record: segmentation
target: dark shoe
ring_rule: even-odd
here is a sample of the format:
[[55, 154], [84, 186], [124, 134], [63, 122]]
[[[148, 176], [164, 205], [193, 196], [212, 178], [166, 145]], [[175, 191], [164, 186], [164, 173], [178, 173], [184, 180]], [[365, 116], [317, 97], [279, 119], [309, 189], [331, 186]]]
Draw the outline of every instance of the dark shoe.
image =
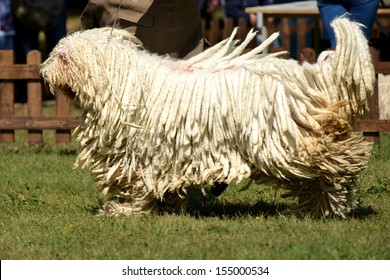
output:
[[220, 196], [225, 190], [228, 186], [228, 184], [224, 183], [222, 183], [216, 182], [211, 188], [210, 190], [212, 194], [216, 197]]

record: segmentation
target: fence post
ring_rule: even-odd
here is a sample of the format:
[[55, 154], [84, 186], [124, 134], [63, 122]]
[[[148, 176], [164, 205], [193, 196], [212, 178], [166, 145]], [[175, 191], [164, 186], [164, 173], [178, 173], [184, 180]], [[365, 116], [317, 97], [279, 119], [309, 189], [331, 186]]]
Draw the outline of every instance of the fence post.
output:
[[297, 45], [297, 53], [296, 55], [298, 60], [299, 54], [301, 54], [302, 53], [306, 46], [306, 40], [308, 29], [307, 25], [306, 18], [302, 18], [300, 16], [297, 20], [296, 33], [297, 41], [296, 45]]
[[290, 52], [291, 52], [291, 35], [290, 18], [284, 17], [282, 18], [281, 19], [281, 32], [280, 30], [281, 36], [281, 45], [282, 47]]
[[248, 26], [247, 28], [248, 23], [245, 17], [242, 17], [238, 19], [238, 28], [239, 26], [238, 33], [238, 39], [242, 42], [244, 41], [248, 32]]
[[223, 39], [229, 38], [232, 33], [234, 29], [234, 22], [233, 18], [229, 17], [227, 17], [224, 19], [223, 34]]
[[[28, 113], [30, 117], [42, 117], [42, 84], [40, 80], [29, 80], [27, 83], [27, 91]], [[41, 53], [36, 50], [31, 50], [27, 55], [27, 65], [39, 65], [41, 62]], [[43, 135], [42, 130], [28, 130], [28, 143], [41, 143], [43, 140]]]
[[[0, 80], [0, 117], [10, 117], [14, 116], [14, 85], [13, 80]], [[0, 65], [10, 65], [14, 64], [14, 54], [13, 50], [5, 50], [0, 52]], [[0, 142], [10, 143], [14, 143], [15, 137], [14, 130], [0, 130]]]
[[[61, 94], [57, 94], [56, 97], [56, 113], [57, 117], [70, 117], [71, 115], [71, 100], [67, 97]], [[59, 143], [67, 143], [71, 142], [71, 131], [69, 130], [56, 130], [56, 142]]]
[[[379, 113], [378, 92], [378, 74], [376, 70], [375, 75], [375, 86], [373, 95], [368, 99], [368, 103], [369, 111], [361, 118], [363, 119], [379, 120]], [[366, 140], [378, 144], [380, 143], [380, 133], [381, 132], [378, 131], [374, 132], [363, 132], [363, 134]], [[376, 65], [379, 60], [379, 54], [377, 50], [373, 48], [370, 48], [372, 59], [374, 66]]]
[[216, 44], [220, 41], [220, 20], [218, 19], [211, 19], [209, 23], [208, 39], [211, 46], [215, 45]]

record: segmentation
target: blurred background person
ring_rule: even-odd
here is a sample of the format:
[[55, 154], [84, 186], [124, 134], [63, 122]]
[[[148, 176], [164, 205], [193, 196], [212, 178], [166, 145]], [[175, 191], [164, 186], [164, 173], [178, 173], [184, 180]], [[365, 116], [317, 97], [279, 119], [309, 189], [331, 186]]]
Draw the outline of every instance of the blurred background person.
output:
[[176, 58], [188, 58], [203, 51], [205, 46], [199, 4], [199, 0], [147, 0], [132, 1], [116, 0], [90, 0], [81, 15], [81, 30], [110, 26], [124, 29], [133, 34], [142, 41], [144, 48], [151, 52], [162, 55], [166, 54]]
[[0, 0], [0, 49], [3, 50], [12, 50], [14, 47], [14, 42], [15, 28], [14, 28], [12, 12], [11, 5], [11, 0]]
[[222, 17], [221, 10], [221, 1], [219, 0], [201, 0], [199, 1], [201, 14], [202, 19], [210, 20], [213, 18], [220, 18]]
[[[58, 42], [62, 38], [67, 34], [66, 26], [67, 18], [67, 9], [66, 0], [34, 1], [30, 3], [22, 1], [12, 0], [14, 24], [16, 33], [14, 46], [15, 52], [16, 63], [21, 64], [25, 64], [27, 54], [32, 50], [39, 50], [42, 55], [42, 62], [46, 59], [48, 55]], [[25, 81], [18, 81], [15, 85], [17, 90], [16, 91], [15, 101], [19, 103], [23, 103], [27, 102], [27, 89]], [[44, 99], [54, 99], [53, 95], [49, 93], [44, 93]]]
[[[59, 10], [52, 11], [52, 14], [47, 14], [52, 18], [49, 26], [43, 26], [38, 20], [33, 17], [29, 18], [24, 14], [20, 14], [18, 17], [18, 7], [14, 6], [14, 21], [16, 33], [15, 42], [15, 49], [18, 63], [19, 62], [24, 64], [27, 53], [32, 50], [40, 50], [45, 58], [48, 55], [61, 38], [62, 38], [66, 35], [67, 7], [65, 0], [57, 0], [58, 4], [52, 7]], [[47, 1], [35, 1], [36, 9], [40, 9], [37, 5], [44, 5], [49, 6]], [[47, 12], [47, 11], [42, 8], [42, 12]], [[34, 13], [34, 9], [28, 12]], [[35, 19], [36, 20], [38, 22], [34, 23]]]
[[336, 47], [336, 40], [335, 35], [333, 29], [330, 25], [333, 19], [344, 15], [347, 13], [350, 18], [364, 25], [363, 31], [365, 35], [368, 40], [371, 38], [371, 34], [373, 26], [376, 20], [376, 16], [378, 7], [380, 0], [318, 0], [317, 3], [320, 12], [320, 16], [324, 27], [324, 30], [329, 40], [331, 49]]
[[245, 9], [249, 7], [268, 5], [272, 4], [274, 0], [222, 0], [222, 4], [224, 12], [225, 17], [229, 17], [234, 19], [236, 25], [237, 25], [237, 21], [241, 18], [245, 18], [246, 19], [249, 26], [256, 27], [257, 25], [257, 15], [253, 13], [249, 14], [245, 12]]

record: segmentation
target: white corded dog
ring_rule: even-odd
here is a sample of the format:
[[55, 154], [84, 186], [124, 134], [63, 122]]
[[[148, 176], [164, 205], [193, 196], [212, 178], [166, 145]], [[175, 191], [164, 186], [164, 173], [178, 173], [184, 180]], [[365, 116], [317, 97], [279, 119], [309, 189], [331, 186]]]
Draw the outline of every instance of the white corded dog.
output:
[[323, 52], [315, 65], [278, 58], [278, 54], [260, 55], [261, 51], [274, 41], [278, 35], [274, 34], [261, 45], [247, 53], [242, 52], [256, 34], [251, 32], [240, 45], [234, 39], [235, 35], [189, 60], [177, 60], [152, 54], [142, 48], [142, 43], [131, 34], [123, 30], [103, 28], [77, 32], [62, 39], [41, 67], [41, 74], [53, 93], [71, 96], [85, 112], [84, 121], [75, 131], [82, 150], [77, 159], [76, 166], [87, 166], [104, 191], [113, 193], [116, 198], [105, 204], [104, 210], [107, 215], [148, 213], [158, 210], [181, 210], [185, 204], [186, 190], [190, 187], [202, 188], [217, 183], [237, 183], [248, 177], [259, 184], [267, 183], [276, 184], [289, 191], [286, 196], [298, 197], [298, 210], [315, 216], [346, 215], [354, 205], [354, 196], [360, 172], [367, 166], [372, 146], [358, 135], [350, 133], [352, 123], [366, 108], [368, 96], [373, 92], [375, 76], [367, 42], [358, 24], [341, 17], [333, 22], [338, 41], [337, 50]]

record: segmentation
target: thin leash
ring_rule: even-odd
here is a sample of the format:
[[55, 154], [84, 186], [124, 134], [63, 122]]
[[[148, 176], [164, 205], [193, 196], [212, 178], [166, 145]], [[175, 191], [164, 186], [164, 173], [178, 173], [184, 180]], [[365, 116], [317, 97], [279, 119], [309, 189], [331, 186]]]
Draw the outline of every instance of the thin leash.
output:
[[112, 26], [111, 31], [107, 39], [105, 50], [106, 51], [111, 40], [113, 31], [115, 27], [118, 17], [120, 9], [121, 9], [122, 3], [123, 0], [120, 0], [118, 8], [115, 15], [114, 22]]
[[[118, 15], [122, 5], [122, 1], [124, 0], [120, 0], [120, 2], [117, 10], [116, 13], [114, 21], [110, 35], [111, 37], [114, 28], [116, 24], [118, 17]], [[133, 0], [133, 2], [137, 3], [140, 0]]]
[[122, 5], [122, 1], [124, 0], [120, 0], [120, 2], [117, 10], [116, 13], [113, 25], [111, 30], [110, 37], [111, 37], [115, 26], [118, 18], [118, 15]]

